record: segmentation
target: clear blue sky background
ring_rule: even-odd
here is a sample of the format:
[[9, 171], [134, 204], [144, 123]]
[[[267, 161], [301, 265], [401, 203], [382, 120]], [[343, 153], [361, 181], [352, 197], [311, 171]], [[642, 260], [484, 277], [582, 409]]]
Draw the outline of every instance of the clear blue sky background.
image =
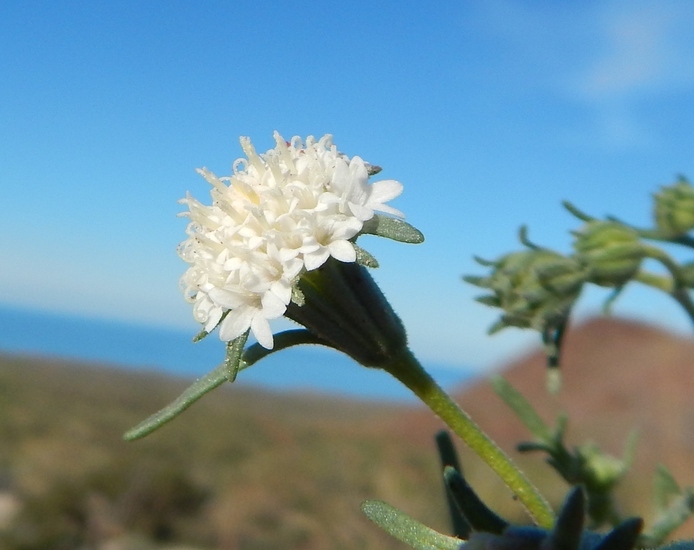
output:
[[[176, 284], [186, 265], [174, 253], [186, 225], [176, 201], [187, 192], [207, 201], [208, 186], [193, 170], [204, 165], [223, 176], [240, 153], [238, 135], [250, 135], [259, 150], [271, 148], [273, 129], [287, 136], [332, 133], [341, 150], [385, 167], [381, 177], [402, 180], [406, 192], [394, 202], [428, 238], [416, 247], [365, 237], [360, 243], [378, 256], [382, 266], [375, 274], [409, 328], [413, 349], [425, 360], [478, 367], [492, 365], [535, 338], [513, 331], [488, 340], [484, 333], [497, 314], [471, 301], [477, 290], [460, 282], [461, 274], [483, 272], [471, 259], [474, 253], [491, 259], [517, 247], [517, 226], [528, 222], [533, 240], [566, 252], [577, 223], [558, 204], [566, 198], [595, 215], [613, 213], [638, 224], [649, 225], [651, 193], [680, 173], [694, 177], [694, 4], [688, 1], [523, 1], [351, 2], [347, 4], [280, 2], [92, 2], [9, 2], [0, 3], [0, 181], [4, 207], [0, 222], [0, 303], [17, 306], [198, 330]], [[684, 315], [654, 292], [635, 290], [627, 294], [616, 312], [645, 316], [677, 328], [685, 328]], [[594, 310], [602, 294], [596, 291], [582, 300], [582, 315]]]

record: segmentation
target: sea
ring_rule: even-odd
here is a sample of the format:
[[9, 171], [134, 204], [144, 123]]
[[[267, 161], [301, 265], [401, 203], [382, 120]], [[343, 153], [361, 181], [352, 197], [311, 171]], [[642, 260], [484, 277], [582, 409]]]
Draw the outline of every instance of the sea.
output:
[[[224, 358], [224, 344], [213, 334], [198, 343], [192, 343], [192, 334], [180, 329], [163, 328], [28, 309], [0, 304], [0, 353], [27, 355], [36, 357], [57, 358], [100, 365], [114, 366], [125, 369], [157, 371], [193, 381], [219, 365]], [[416, 399], [409, 390], [385, 372], [360, 366], [350, 358], [333, 350], [316, 346], [298, 346], [271, 355], [240, 373], [235, 384], [279, 391], [326, 394], [359, 399], [392, 402], [415, 403]], [[460, 367], [424, 363], [424, 365], [435, 380], [446, 390], [458, 389], [474, 380], [476, 375], [472, 370]]]

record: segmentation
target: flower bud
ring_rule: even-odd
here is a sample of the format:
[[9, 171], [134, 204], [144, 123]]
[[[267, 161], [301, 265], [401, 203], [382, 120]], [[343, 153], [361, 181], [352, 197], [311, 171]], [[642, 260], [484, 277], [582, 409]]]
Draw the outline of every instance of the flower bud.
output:
[[679, 181], [669, 186], [663, 186], [659, 193], [655, 194], [654, 216], [657, 229], [666, 237], [674, 237], [687, 232], [694, 228], [694, 188], [686, 179], [682, 178]]
[[490, 277], [464, 277], [466, 281], [477, 286], [491, 290], [494, 294], [479, 297], [478, 301], [487, 305], [501, 308], [504, 312], [500, 320], [489, 331], [493, 333], [507, 327], [530, 328], [543, 332], [550, 327], [560, 326], [566, 321], [572, 305], [578, 297], [584, 281], [584, 277], [580, 266], [575, 260], [545, 249], [532, 249], [509, 254], [494, 262], [478, 261], [495, 269]]
[[636, 231], [617, 222], [595, 220], [587, 222], [580, 232], [575, 232], [574, 248], [576, 252], [575, 258], [585, 267], [588, 281], [601, 286], [612, 287], [623, 286], [637, 273], [646, 254], [646, 251]]

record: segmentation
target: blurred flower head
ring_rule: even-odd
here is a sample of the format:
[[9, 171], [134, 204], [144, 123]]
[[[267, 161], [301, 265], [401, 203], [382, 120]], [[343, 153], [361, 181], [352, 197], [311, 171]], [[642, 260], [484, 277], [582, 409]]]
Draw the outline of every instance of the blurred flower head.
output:
[[236, 160], [230, 177], [218, 177], [206, 169], [197, 170], [211, 185], [212, 205], [204, 205], [189, 195], [180, 201], [188, 207], [188, 237], [179, 247], [179, 256], [190, 265], [180, 281], [187, 300], [192, 303], [194, 316], [208, 333], [219, 326], [219, 337], [230, 342], [250, 329], [262, 347], [273, 348], [273, 338], [269, 320], [282, 316], [292, 300], [300, 277], [322, 266], [331, 257], [340, 262], [356, 262], [357, 256], [354, 240], [377, 211], [399, 216], [403, 215], [385, 203], [401, 194], [402, 185], [392, 179], [369, 184], [369, 176], [379, 170], [357, 156], [350, 158], [338, 151], [329, 134], [319, 139], [294, 137], [289, 143], [275, 132], [276, 147], [263, 154], [257, 154], [248, 138], [240, 138], [246, 158]]
[[665, 186], [654, 196], [654, 216], [657, 229], [666, 237], [675, 237], [688, 232], [694, 228], [694, 187], [684, 178], [680, 178], [677, 182], [669, 186]]
[[490, 328], [490, 334], [508, 327], [529, 328], [542, 332], [565, 323], [585, 281], [581, 267], [574, 259], [543, 248], [531, 248], [526, 250], [508, 254], [492, 262], [477, 259], [479, 263], [492, 268], [492, 273], [487, 277], [467, 276], [463, 279], [472, 284], [489, 290], [493, 293], [476, 299], [482, 303], [502, 310], [502, 318]]
[[610, 221], [593, 220], [586, 223], [581, 230], [574, 232], [575, 239], [574, 244], [575, 258], [585, 266], [589, 282], [606, 287], [621, 287], [634, 277], [639, 270], [647, 252], [637, 231], [618, 222]]

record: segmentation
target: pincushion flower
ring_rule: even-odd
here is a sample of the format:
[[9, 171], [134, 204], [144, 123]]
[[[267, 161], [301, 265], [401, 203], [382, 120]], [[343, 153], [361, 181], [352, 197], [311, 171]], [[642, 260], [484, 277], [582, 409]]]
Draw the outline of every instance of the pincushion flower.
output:
[[[436, 383], [410, 351], [404, 325], [366, 268], [379, 266], [375, 258], [356, 244], [357, 237], [365, 233], [412, 244], [424, 242], [422, 233], [401, 219], [402, 213], [385, 203], [401, 194], [403, 185], [391, 179], [370, 183], [368, 178], [381, 170], [357, 156], [351, 158], [339, 152], [328, 134], [319, 140], [309, 137], [304, 141], [295, 136], [289, 143], [275, 132], [276, 147], [258, 155], [247, 137], [240, 140], [246, 157], [236, 161], [230, 177], [218, 177], [204, 169], [198, 171], [211, 184], [212, 205], [206, 206], [189, 195], [180, 202], [188, 206], [188, 237], [179, 247], [179, 255], [190, 265], [180, 281], [186, 297], [193, 305], [194, 316], [205, 327], [199, 338], [218, 328], [220, 338], [227, 342], [224, 362], [195, 382], [174, 401], [126, 433], [125, 439], [141, 438], [175, 417], [205, 394], [227, 381], [235, 382], [237, 374], [268, 355], [296, 345], [317, 344], [342, 352], [363, 366], [388, 372], [418, 396], [478, 453], [545, 524], [551, 521], [551, 511], [525, 478], [442, 389]], [[273, 335], [269, 321], [283, 315], [302, 326]], [[251, 331], [258, 343], [245, 346]]]
[[187, 230], [188, 238], [179, 246], [179, 254], [190, 266], [181, 279], [181, 285], [188, 301], [192, 302], [194, 316], [208, 333], [218, 327], [221, 340], [232, 341], [250, 329], [261, 346], [273, 348], [273, 337], [269, 321], [285, 314], [301, 275], [319, 269], [329, 258], [348, 263], [358, 260], [354, 240], [377, 211], [401, 217], [401, 213], [385, 203], [402, 193], [402, 184], [393, 180], [383, 180], [370, 184], [368, 180], [373, 168], [358, 156], [350, 158], [339, 152], [329, 134], [317, 140], [309, 136], [304, 143], [298, 136], [287, 142], [275, 132], [276, 147], [263, 154], [257, 154], [249, 138], [241, 138], [241, 145], [246, 157], [236, 160], [230, 177], [218, 177], [206, 169], [197, 170], [211, 185], [212, 206], [206, 206], [189, 195], [180, 201], [190, 209], [184, 214], [191, 220]]

